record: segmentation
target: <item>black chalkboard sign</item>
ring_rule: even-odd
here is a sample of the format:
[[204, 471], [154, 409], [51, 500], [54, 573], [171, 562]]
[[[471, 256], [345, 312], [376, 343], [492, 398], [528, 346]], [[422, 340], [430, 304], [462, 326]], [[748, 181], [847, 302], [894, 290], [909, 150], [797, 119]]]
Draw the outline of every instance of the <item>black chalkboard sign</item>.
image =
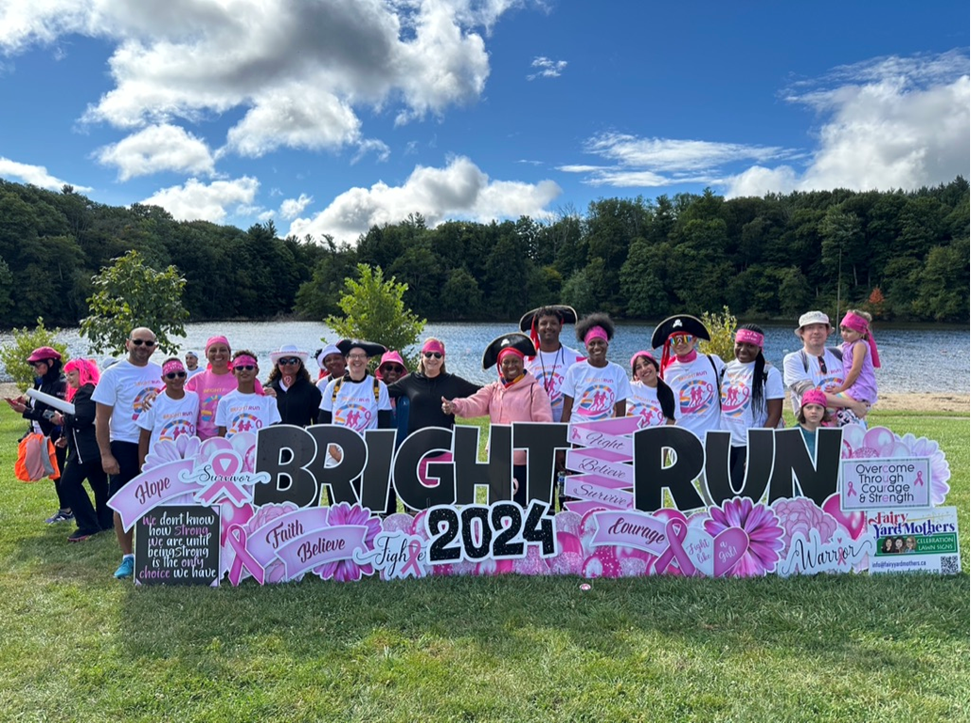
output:
[[135, 585], [218, 585], [220, 565], [220, 513], [216, 508], [195, 505], [157, 506], [135, 522]]

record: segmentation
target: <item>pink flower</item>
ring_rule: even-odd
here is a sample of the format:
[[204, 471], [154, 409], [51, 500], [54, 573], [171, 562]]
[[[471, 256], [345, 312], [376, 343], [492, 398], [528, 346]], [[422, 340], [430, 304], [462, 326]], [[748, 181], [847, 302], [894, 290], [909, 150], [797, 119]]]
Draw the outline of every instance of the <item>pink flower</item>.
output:
[[705, 531], [714, 536], [729, 528], [741, 528], [748, 535], [749, 541], [748, 548], [728, 574], [734, 577], [760, 576], [774, 571], [780, 557], [780, 551], [785, 544], [782, 539], [783, 531], [775, 514], [770, 508], [762, 504], [753, 505], [751, 499], [737, 497], [724, 503], [722, 507], [712, 507], [707, 510], [711, 518], [704, 523]]
[[924, 437], [918, 438], [909, 433], [900, 440], [909, 450], [910, 455], [916, 457], [930, 457], [931, 475], [931, 501], [934, 506], [938, 506], [944, 503], [950, 488], [947, 482], [951, 475], [949, 465], [937, 442]]
[[782, 540], [784, 545], [781, 554], [784, 559], [789, 550], [793, 536], [798, 532], [802, 534], [807, 542], [810, 538], [809, 530], [817, 529], [822, 543], [828, 542], [836, 531], [838, 523], [834, 517], [819, 508], [812, 500], [806, 498], [786, 499], [778, 499], [772, 503], [772, 510], [776, 515], [783, 530]]
[[200, 447], [200, 441], [198, 437], [186, 435], [181, 435], [173, 441], [169, 440], [158, 441], [153, 447], [151, 452], [146, 457], [143, 468], [143, 472], [167, 463], [193, 458], [198, 454]]
[[[332, 527], [347, 525], [362, 525], [367, 527], [365, 538], [366, 549], [373, 549], [375, 536], [381, 531], [381, 519], [371, 515], [370, 511], [356, 504], [352, 506], [345, 502], [330, 507], [328, 515], [328, 525]], [[374, 571], [370, 564], [360, 565], [350, 558], [325, 563], [312, 570], [324, 580], [332, 579], [343, 582], [360, 580], [362, 574], [373, 575]]]
[[[280, 504], [268, 504], [260, 507], [250, 519], [241, 526], [248, 537], [264, 525], [282, 516], [300, 510], [296, 504], [288, 501]], [[276, 583], [285, 581], [285, 566], [282, 560], [276, 559], [268, 565], [264, 572], [264, 583]], [[225, 545], [223, 549], [224, 557], [224, 568], [228, 571], [236, 554], [230, 545]], [[244, 568], [243, 579], [252, 575]], [[302, 574], [292, 580], [302, 580]]]

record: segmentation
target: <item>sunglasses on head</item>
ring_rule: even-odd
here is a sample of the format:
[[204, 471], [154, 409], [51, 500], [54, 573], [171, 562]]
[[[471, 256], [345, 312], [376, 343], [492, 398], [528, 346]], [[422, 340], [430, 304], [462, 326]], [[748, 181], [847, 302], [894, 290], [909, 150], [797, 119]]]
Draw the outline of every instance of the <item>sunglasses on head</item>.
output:
[[295, 357], [287, 357], [285, 358], [281, 358], [278, 360], [278, 364], [283, 365], [294, 365], [300, 362], [299, 358]]
[[163, 376], [168, 380], [173, 380], [178, 379], [185, 378], [187, 374], [185, 371], [178, 371], [176, 372], [167, 373]]
[[253, 365], [234, 365], [234, 370], [248, 371], [252, 371], [257, 368]]
[[423, 352], [423, 356], [427, 359], [431, 358], [440, 359], [444, 356], [441, 352], [429, 352], [425, 351], [427, 352]]
[[406, 369], [402, 366], [398, 365], [385, 365], [382, 369], [388, 372], [393, 372], [399, 374], [403, 373]]
[[135, 346], [140, 346], [144, 345], [147, 347], [153, 347], [157, 344], [155, 340], [146, 340], [135, 338], [130, 340]]

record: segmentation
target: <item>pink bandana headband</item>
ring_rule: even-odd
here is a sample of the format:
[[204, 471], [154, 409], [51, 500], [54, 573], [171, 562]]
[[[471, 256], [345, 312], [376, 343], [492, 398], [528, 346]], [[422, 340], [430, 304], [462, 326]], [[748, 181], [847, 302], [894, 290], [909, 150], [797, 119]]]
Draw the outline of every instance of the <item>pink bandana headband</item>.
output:
[[178, 360], [171, 360], [162, 365], [162, 371], [163, 375], [169, 374], [175, 372], [185, 372], [185, 368], [182, 362]]
[[445, 354], [445, 347], [441, 341], [433, 338], [426, 340], [421, 349], [421, 352], [437, 352], [443, 355]]
[[606, 330], [600, 326], [593, 326], [587, 333], [584, 338], [584, 344], [589, 344], [594, 339], [601, 339], [609, 343], [609, 339]]
[[874, 368], [878, 368], [881, 366], [877, 347], [873, 333], [869, 326], [869, 322], [865, 318], [848, 311], [840, 323], [840, 326], [849, 328], [863, 335], [867, 335], [867, 340], [871, 353], [871, 357]]
[[257, 360], [249, 355], [242, 355], [235, 358], [232, 362], [232, 367], [251, 365], [255, 367], [258, 366]]
[[503, 359], [511, 355], [515, 356], [522, 360], [526, 359], [525, 358], [525, 354], [520, 351], [512, 347], [506, 347], [499, 352], [497, 359], [497, 364], [501, 365]]
[[210, 348], [215, 345], [220, 343], [226, 345], [227, 348], [231, 349], [227, 338], [221, 335], [217, 335], [212, 337], [207, 340], [205, 347], [205, 354], [207, 355]]
[[746, 343], [755, 345], [761, 349], [764, 345], [764, 335], [749, 329], [741, 329], [736, 331], [735, 340], [738, 343]]

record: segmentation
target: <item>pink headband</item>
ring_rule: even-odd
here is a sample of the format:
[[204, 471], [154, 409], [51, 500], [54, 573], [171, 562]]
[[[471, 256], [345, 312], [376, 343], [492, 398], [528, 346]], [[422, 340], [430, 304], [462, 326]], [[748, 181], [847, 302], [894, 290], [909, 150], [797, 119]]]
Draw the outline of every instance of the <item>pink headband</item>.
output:
[[657, 361], [651, 353], [647, 351], [638, 351], [631, 357], [630, 364], [633, 371], [634, 367], [638, 358], [643, 357], [653, 362], [657, 366]]
[[840, 326], [849, 328], [861, 334], [867, 335], [867, 341], [870, 348], [872, 361], [874, 368], [881, 368], [880, 360], [874, 336], [869, 327], [869, 323], [865, 318], [855, 314], [852, 312], [848, 312], [841, 321]]
[[735, 341], [739, 343], [747, 343], [752, 344], [760, 348], [764, 347], [764, 335], [749, 329], [738, 329], [735, 335]]
[[512, 347], [506, 347], [501, 350], [498, 355], [497, 360], [497, 364], [501, 364], [504, 358], [510, 355], [514, 355], [520, 359], [525, 359], [525, 355], [520, 351]]
[[242, 355], [237, 357], [233, 361], [233, 367], [243, 365], [243, 366], [247, 365], [258, 366], [257, 360], [249, 355]]
[[804, 393], [801, 399], [801, 407], [810, 404], [816, 404], [825, 408], [827, 405], [827, 401], [825, 393], [816, 389], [810, 389]]
[[584, 338], [584, 343], [588, 345], [592, 339], [602, 339], [605, 341], [609, 341], [609, 339], [606, 330], [600, 326], [593, 326], [587, 333]]
[[226, 345], [227, 347], [231, 349], [228, 340], [225, 336], [217, 335], [219, 336], [214, 336], [208, 339], [205, 346], [205, 354], [208, 354], [208, 351], [211, 346], [221, 343]]
[[174, 372], [185, 371], [185, 368], [182, 362], [178, 360], [171, 360], [162, 365], [162, 371], [163, 375], [168, 374]]
[[444, 355], [445, 353], [445, 348], [441, 341], [434, 339], [427, 339], [420, 350], [423, 352], [438, 352]]

